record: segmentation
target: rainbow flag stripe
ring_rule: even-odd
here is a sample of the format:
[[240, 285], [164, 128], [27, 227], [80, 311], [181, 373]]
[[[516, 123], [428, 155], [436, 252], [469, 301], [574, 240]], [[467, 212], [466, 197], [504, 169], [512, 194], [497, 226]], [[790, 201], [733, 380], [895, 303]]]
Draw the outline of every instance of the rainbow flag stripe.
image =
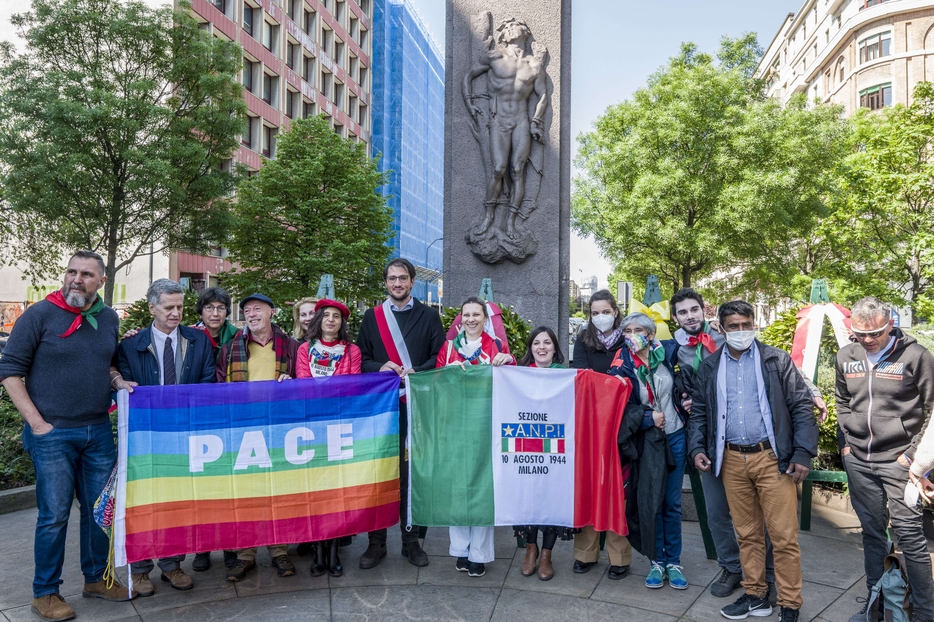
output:
[[398, 398], [400, 381], [396, 374], [386, 373], [275, 382], [137, 387], [132, 394], [118, 393], [118, 474], [114, 537], [115, 564], [120, 565], [139, 560], [211, 550], [232, 550], [263, 545], [317, 541], [389, 527], [399, 521], [399, 460]]

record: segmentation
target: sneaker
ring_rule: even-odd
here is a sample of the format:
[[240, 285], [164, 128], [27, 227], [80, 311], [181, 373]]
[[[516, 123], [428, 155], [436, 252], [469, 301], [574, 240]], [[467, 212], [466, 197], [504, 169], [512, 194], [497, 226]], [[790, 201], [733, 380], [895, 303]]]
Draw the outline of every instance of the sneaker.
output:
[[771, 615], [772, 609], [765, 597], [760, 598], [745, 593], [733, 603], [722, 608], [720, 612], [725, 618], [733, 620], [739, 620], [744, 619], [750, 616], [759, 617], [767, 617]]
[[179, 568], [176, 569], [169, 572], [163, 572], [161, 575], [161, 581], [169, 582], [174, 589], [185, 591], [193, 588], [193, 582], [191, 578]]
[[33, 599], [31, 609], [42, 618], [50, 622], [60, 622], [71, 619], [75, 617], [75, 613], [72, 607], [66, 603], [63, 597], [58, 593], [53, 593]]
[[291, 576], [295, 574], [295, 567], [286, 555], [281, 555], [272, 559], [272, 565], [277, 569], [277, 573], [280, 577]]
[[458, 557], [456, 561], [455, 567], [457, 571], [462, 572], [468, 572], [470, 565], [469, 561], [467, 557]]
[[256, 567], [255, 562], [251, 560], [247, 560], [237, 559], [233, 567], [229, 569], [226, 578], [229, 581], [237, 582], [243, 580], [248, 572]]
[[710, 591], [711, 595], [715, 597], [722, 598], [729, 597], [742, 582], [742, 573], [734, 573], [724, 568], [718, 577], [711, 586]]
[[201, 572], [209, 570], [211, 566], [210, 552], [196, 553], [192, 566], [193, 571]]
[[471, 577], [482, 577], [485, 573], [485, 565], [482, 563], [478, 563], [470, 562], [469, 564], [468, 575]]
[[644, 583], [647, 588], [656, 589], [663, 587], [666, 575], [666, 571], [662, 565], [656, 562], [652, 562], [650, 571]]
[[681, 565], [669, 564], [666, 567], [666, 571], [669, 584], [672, 588], [682, 590], [687, 589], [688, 583], [683, 574], [683, 569]]
[[[862, 603], [861, 609], [850, 618], [848, 622], [867, 622], [867, 620], [874, 620], [868, 616], [869, 602], [869, 597], [865, 598], [857, 597], [856, 599], [857, 603]], [[875, 617], [874, 622], [882, 622], [884, 619], [884, 612], [879, 611]], [[881, 609], [881, 601], [879, 605]]]
[[798, 622], [799, 616], [799, 610], [786, 607], [781, 607], [780, 612], [779, 618], [779, 622]]

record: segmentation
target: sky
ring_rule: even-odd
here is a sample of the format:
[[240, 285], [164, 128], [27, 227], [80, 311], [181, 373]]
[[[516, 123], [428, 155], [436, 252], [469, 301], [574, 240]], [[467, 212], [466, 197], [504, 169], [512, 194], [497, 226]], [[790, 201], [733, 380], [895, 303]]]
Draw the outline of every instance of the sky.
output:
[[[682, 42], [693, 41], [701, 51], [715, 53], [723, 36], [737, 37], [747, 31], [756, 32], [763, 48], [772, 41], [787, 14], [797, 12], [805, 0], [591, 0], [576, 0], [572, 7], [571, 135], [575, 142], [571, 152], [576, 154], [576, 138], [583, 132], [590, 131], [595, 120], [610, 106], [626, 99], [646, 83], [648, 76], [665, 64], [668, 58], [677, 54]], [[570, 275], [575, 280], [596, 274], [601, 287], [606, 286], [612, 263], [600, 256], [594, 242], [574, 237], [572, 241]], [[445, 0], [411, 0], [443, 53], [445, 32]], [[9, 22], [10, 15], [25, 10], [25, 0], [0, 0], [0, 40], [13, 40], [16, 34]]]

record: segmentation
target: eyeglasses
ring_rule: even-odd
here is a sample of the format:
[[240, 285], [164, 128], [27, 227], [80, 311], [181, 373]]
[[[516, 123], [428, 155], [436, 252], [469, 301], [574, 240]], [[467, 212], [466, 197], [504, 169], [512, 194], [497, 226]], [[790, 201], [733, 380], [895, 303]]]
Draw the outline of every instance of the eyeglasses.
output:
[[391, 283], [405, 283], [409, 281], [410, 277], [407, 275], [402, 275], [400, 276], [389, 276], [386, 278], [386, 282]]
[[227, 307], [223, 305], [216, 305], [214, 306], [207, 306], [203, 307], [203, 311], [204, 311], [210, 314], [217, 312], [220, 313], [226, 313]]
[[852, 330], [853, 335], [858, 339], [877, 338], [883, 336], [888, 329], [888, 324], [882, 328], [874, 331], [862, 331]]

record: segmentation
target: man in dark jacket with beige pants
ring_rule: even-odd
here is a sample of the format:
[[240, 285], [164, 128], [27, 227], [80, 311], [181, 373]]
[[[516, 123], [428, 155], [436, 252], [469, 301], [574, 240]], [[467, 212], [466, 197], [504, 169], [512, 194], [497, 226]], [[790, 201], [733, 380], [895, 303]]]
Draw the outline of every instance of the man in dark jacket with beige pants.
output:
[[[934, 588], [931, 562], [922, 528], [922, 512], [919, 506], [910, 507], [905, 504], [904, 495], [910, 465], [934, 404], [934, 355], [893, 325], [890, 307], [876, 298], [867, 297], [858, 301], [851, 310], [851, 327], [857, 342], [840, 349], [836, 359], [836, 406], [842, 444], [841, 451], [848, 477], [850, 497], [862, 527], [865, 570], [868, 590], [882, 577], [884, 558], [888, 552], [887, 517], [905, 558], [912, 596], [914, 622], [932, 622], [934, 618]], [[865, 604], [850, 620], [867, 620]]]
[[811, 394], [787, 353], [755, 341], [754, 307], [745, 301], [732, 301], [719, 306], [718, 318], [727, 343], [700, 364], [688, 428], [688, 450], [697, 468], [722, 477], [729, 507], [738, 536], [745, 594], [734, 603], [723, 608], [720, 614], [729, 619], [744, 619], [749, 616], [767, 616], [772, 612], [767, 597], [765, 526], [774, 546], [774, 563], [781, 622], [797, 622], [802, 600], [802, 579], [797, 530], [797, 486], [808, 474], [811, 459], [817, 454], [818, 431], [813, 414]]

